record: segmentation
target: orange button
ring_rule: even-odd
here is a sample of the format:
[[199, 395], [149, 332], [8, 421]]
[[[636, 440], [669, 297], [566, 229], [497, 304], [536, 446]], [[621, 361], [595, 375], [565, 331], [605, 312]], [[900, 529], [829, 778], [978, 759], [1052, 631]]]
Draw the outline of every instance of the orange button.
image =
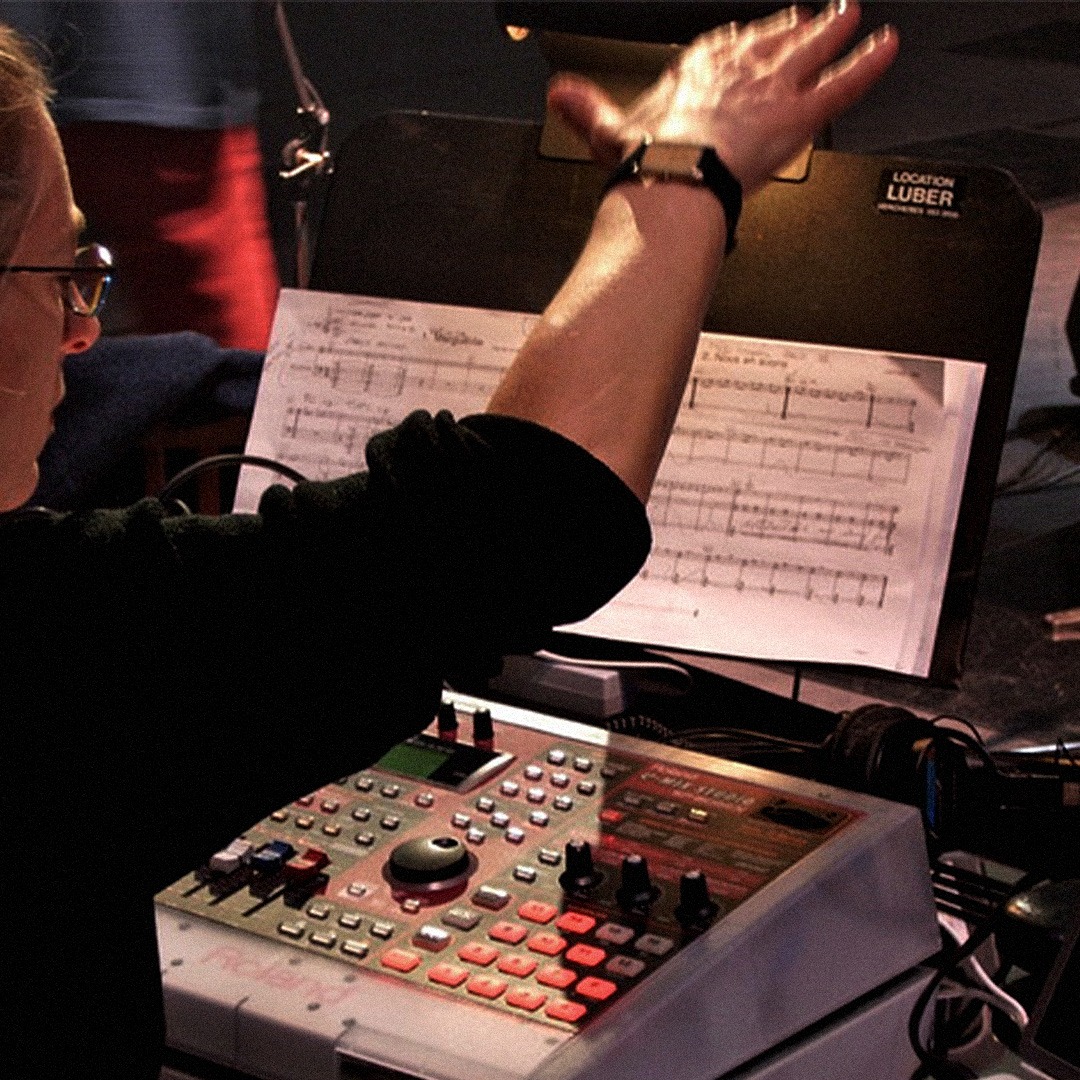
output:
[[577, 974], [573, 970], [559, 966], [551, 966], [540, 969], [536, 975], [536, 981], [546, 986], [563, 989], [568, 987], [577, 979]]
[[380, 958], [380, 962], [383, 966], [402, 973], [408, 973], [415, 969], [421, 962], [421, 957], [417, 954], [398, 948], [393, 948], [383, 953]]
[[506, 955], [499, 961], [498, 970], [503, 973], [521, 978], [528, 977], [537, 967], [538, 962], [530, 957], [518, 954]]
[[571, 1022], [577, 1022], [587, 1011], [586, 1007], [580, 1003], [567, 1001], [552, 1003], [545, 1011], [545, 1015], [551, 1018]]
[[513, 945], [517, 945], [526, 937], [528, 932], [526, 928], [520, 924], [504, 920], [492, 925], [488, 932], [489, 936], [495, 940]]
[[555, 926], [561, 931], [579, 934], [585, 934], [592, 930], [596, 925], [597, 920], [590, 916], [576, 912], [565, 912], [556, 922]]
[[547, 996], [537, 991], [521, 988], [516, 988], [507, 993], [506, 1001], [509, 1005], [529, 1011], [534, 1011], [542, 1006], [547, 1000]]
[[581, 995], [596, 1001], [604, 1001], [617, 991], [616, 985], [610, 981], [590, 976], [582, 979], [577, 985], [574, 990]]
[[594, 967], [601, 963], [607, 956], [606, 952], [601, 948], [579, 943], [570, 948], [566, 954], [566, 960], [588, 967]]
[[428, 973], [428, 978], [432, 981], [450, 987], [460, 986], [468, 977], [468, 973], [463, 969], [445, 962], [440, 962], [432, 967]]
[[481, 966], [490, 965], [500, 954], [499, 950], [494, 947], [481, 942], [470, 942], [461, 948], [457, 955], [463, 961]]
[[544, 932], [535, 935], [529, 939], [527, 946], [530, 950], [549, 956], [555, 956], [562, 952], [567, 946], [567, 942], [556, 934]]
[[558, 913], [558, 909], [553, 905], [539, 901], [531, 900], [523, 903], [518, 909], [519, 917], [528, 921], [540, 924], [545, 924], [551, 921]]
[[484, 975], [473, 977], [468, 983], [466, 988], [469, 993], [492, 1000], [496, 999], [504, 993], [508, 985], [506, 981], [489, 976]]

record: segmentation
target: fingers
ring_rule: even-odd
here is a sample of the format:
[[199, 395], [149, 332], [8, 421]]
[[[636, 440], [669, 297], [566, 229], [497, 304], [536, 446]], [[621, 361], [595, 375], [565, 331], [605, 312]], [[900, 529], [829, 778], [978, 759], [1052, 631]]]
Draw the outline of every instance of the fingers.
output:
[[614, 167], [622, 159], [628, 142], [633, 138], [633, 133], [628, 131], [624, 113], [606, 93], [590, 80], [575, 75], [559, 74], [551, 83], [548, 90], [548, 103], [573, 132], [585, 141], [599, 164]]
[[818, 113], [819, 123], [823, 124], [846, 109], [861, 97], [871, 85], [879, 79], [895, 59], [899, 48], [898, 34], [892, 26], [883, 26], [868, 37], [844, 59], [824, 70], [810, 96]]
[[815, 18], [806, 22], [794, 33], [790, 35], [786, 45], [787, 55], [778, 68], [794, 86], [813, 85], [824, 67], [833, 61], [856, 32], [860, 18], [859, 5], [854, 2], [842, 5], [831, 5]]

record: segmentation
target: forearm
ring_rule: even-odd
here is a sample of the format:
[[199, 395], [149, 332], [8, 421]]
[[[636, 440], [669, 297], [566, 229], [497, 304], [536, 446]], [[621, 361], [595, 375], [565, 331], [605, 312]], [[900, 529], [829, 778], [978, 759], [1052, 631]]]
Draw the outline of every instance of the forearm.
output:
[[537, 422], [578, 443], [614, 470], [642, 500], [646, 501], [679, 405], [722, 256], [725, 234], [724, 211], [709, 190], [680, 183], [622, 184], [604, 198], [582, 257], [528, 339], [489, 404], [487, 410]]

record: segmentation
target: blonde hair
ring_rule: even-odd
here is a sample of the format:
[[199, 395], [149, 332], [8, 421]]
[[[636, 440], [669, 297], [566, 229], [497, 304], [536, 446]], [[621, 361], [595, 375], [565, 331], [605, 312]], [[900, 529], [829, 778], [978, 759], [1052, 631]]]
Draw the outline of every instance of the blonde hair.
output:
[[6, 262], [24, 226], [31, 195], [25, 150], [27, 113], [43, 106], [51, 99], [52, 90], [44, 70], [30, 45], [13, 29], [0, 22], [0, 257]]

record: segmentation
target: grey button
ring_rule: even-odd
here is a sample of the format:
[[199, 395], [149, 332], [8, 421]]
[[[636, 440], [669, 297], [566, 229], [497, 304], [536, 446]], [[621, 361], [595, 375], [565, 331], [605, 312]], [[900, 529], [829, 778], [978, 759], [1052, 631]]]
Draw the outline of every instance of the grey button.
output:
[[594, 781], [588, 780], [582, 780], [577, 784], [576, 789], [580, 795], [590, 796], [595, 794], [597, 785]]
[[451, 821], [452, 826], [457, 828], [464, 829], [469, 827], [471, 823], [471, 817], [467, 814], [460, 812], [452, 814]]
[[486, 834], [483, 830], [474, 827], [467, 830], [466, 835], [467, 842], [476, 846], [483, 844], [486, 838]]
[[604, 765], [600, 770], [600, 775], [606, 779], [612, 779], [618, 776], [620, 771], [618, 768], [610, 765]]
[[449, 910], [442, 915], [442, 921], [446, 924], [455, 928], [466, 931], [472, 930], [480, 921], [482, 915], [470, 909], [461, 907], [456, 907]]
[[656, 956], [663, 956], [674, 947], [674, 942], [669, 938], [653, 934], [644, 934], [635, 941], [635, 949]]
[[303, 815], [297, 817], [295, 820], [296, 827], [301, 829], [308, 830], [312, 828], [314, 824], [314, 818], [309, 815]]
[[546, 812], [539, 810], [535, 810], [529, 813], [528, 819], [530, 824], [539, 827], [544, 827], [548, 825], [549, 821], [549, 816]]
[[295, 939], [300, 939], [303, 935], [307, 925], [302, 921], [295, 921], [291, 922], [281, 922], [278, 926], [278, 932], [283, 935]]
[[360, 806], [353, 809], [351, 813], [351, 817], [358, 822], [365, 822], [371, 819], [371, 809], [365, 806]]
[[370, 929], [372, 935], [384, 940], [391, 938], [395, 929], [394, 924], [381, 920], [373, 923]]
[[374, 781], [371, 777], [361, 776], [356, 779], [354, 783], [355, 789], [362, 792], [370, 792], [374, 786]]
[[328, 799], [322, 801], [320, 808], [323, 812], [330, 813], [335, 813], [340, 809], [341, 805], [338, 800]]
[[572, 797], [565, 795], [558, 795], [553, 801], [554, 808], [561, 811], [568, 811], [572, 809], [574, 804]]
[[282, 810], [276, 810], [270, 816], [271, 820], [279, 823], [287, 821], [289, 817], [288, 811]]
[[657, 813], [670, 816], [676, 814], [678, 808], [677, 804], [665, 800], [656, 802], [654, 809]]
[[633, 807], [640, 807], [643, 803], [644, 799], [640, 793], [633, 791], [625, 791], [621, 797], [621, 802], [625, 805]]
[[485, 885], [477, 889], [472, 896], [472, 901], [476, 906], [492, 910], [500, 910], [510, 902], [510, 894], [505, 890], [491, 886]]
[[607, 922], [600, 926], [595, 933], [597, 939], [616, 945], [623, 945], [630, 941], [635, 935], [635, 931], [631, 928], [624, 925], [612, 922]]
[[369, 890], [367, 885], [361, 882], [352, 882], [347, 887], [346, 892], [353, 897], [361, 897], [367, 894]]
[[309, 941], [313, 944], [327, 949], [332, 948], [335, 944], [337, 939], [336, 934], [330, 931], [318, 931], [312, 933], [309, 937]]
[[314, 902], [309, 905], [307, 909], [307, 913], [310, 917], [321, 920], [327, 919], [333, 909], [329, 904], [318, 902]]
[[588, 773], [593, 767], [593, 763], [590, 758], [581, 756], [573, 758], [573, 769], [579, 772]]
[[421, 909], [422, 905], [419, 899], [414, 897], [404, 899], [401, 903], [402, 910], [410, 914], [418, 913]]
[[375, 836], [369, 832], [363, 831], [357, 833], [354, 838], [354, 842], [358, 845], [367, 847], [372, 845], [375, 840]]
[[415, 946], [434, 952], [440, 951], [449, 945], [452, 940], [452, 935], [447, 931], [431, 924], [424, 924], [413, 936], [412, 941]]
[[414, 801], [415, 805], [422, 808], [429, 808], [433, 805], [435, 800], [433, 794], [429, 792], [420, 792], [415, 796]]
[[391, 799], [395, 799], [401, 794], [401, 786], [397, 784], [386, 784], [380, 789], [380, 793], [384, 798]]
[[401, 825], [401, 818], [394, 815], [386, 815], [381, 819], [380, 824], [383, 829], [391, 831], [395, 830]]
[[645, 963], [638, 959], [621, 955], [617, 955], [610, 958], [605, 965], [606, 971], [617, 976], [632, 978], [640, 974], [645, 968]]
[[495, 808], [495, 801], [489, 796], [480, 796], [476, 801], [475, 805], [477, 810], [486, 814], [491, 813]]
[[537, 854], [537, 858], [540, 863], [551, 866], [557, 866], [561, 863], [562, 853], [558, 850], [541, 848]]
[[347, 939], [341, 943], [340, 952], [356, 958], [363, 958], [367, 956], [370, 947], [367, 942], [351, 939]]
[[340, 835], [342, 828], [339, 824], [332, 822], [328, 822], [323, 825], [321, 830], [323, 834], [332, 837]]
[[345, 929], [354, 930], [358, 928], [362, 923], [362, 919], [360, 915], [354, 912], [345, 912], [340, 915], [338, 919], [338, 924]]
[[514, 868], [513, 875], [516, 880], [528, 883], [532, 883], [536, 881], [538, 874], [535, 868], [523, 865], [519, 865]]

